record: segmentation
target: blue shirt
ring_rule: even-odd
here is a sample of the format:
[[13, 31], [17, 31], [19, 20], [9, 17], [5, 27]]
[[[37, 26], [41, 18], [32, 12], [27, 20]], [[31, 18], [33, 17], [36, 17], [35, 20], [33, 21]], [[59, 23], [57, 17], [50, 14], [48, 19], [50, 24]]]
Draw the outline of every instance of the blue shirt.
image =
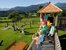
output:
[[39, 36], [40, 40], [40, 42], [43, 42], [44, 35], [43, 34]]
[[48, 16], [46, 14], [44, 17], [44, 20], [48, 19]]

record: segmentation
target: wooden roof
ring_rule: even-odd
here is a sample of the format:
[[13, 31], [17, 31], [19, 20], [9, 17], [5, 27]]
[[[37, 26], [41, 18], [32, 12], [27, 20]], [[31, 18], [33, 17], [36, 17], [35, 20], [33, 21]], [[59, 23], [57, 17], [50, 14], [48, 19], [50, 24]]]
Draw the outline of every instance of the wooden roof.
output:
[[43, 6], [43, 8], [42, 8], [37, 12], [40, 13], [51, 13], [62, 12], [62, 10], [58, 7], [51, 3], [46, 4], [48, 5]]

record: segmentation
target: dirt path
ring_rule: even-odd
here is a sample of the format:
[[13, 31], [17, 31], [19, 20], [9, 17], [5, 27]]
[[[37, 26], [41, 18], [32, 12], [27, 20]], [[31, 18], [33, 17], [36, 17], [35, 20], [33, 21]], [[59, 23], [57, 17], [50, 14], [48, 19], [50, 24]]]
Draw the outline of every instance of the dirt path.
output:
[[20, 42], [16, 44], [12, 49], [13, 50], [23, 50], [23, 49], [26, 45], [26, 43], [24, 42]]

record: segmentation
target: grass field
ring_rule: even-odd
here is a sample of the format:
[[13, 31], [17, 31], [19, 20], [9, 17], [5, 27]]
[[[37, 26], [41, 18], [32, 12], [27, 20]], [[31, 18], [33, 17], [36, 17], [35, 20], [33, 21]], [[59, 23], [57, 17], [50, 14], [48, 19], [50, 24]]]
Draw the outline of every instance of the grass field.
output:
[[58, 32], [59, 37], [60, 36], [61, 36], [66, 34], [66, 31], [60, 30]]
[[[23, 18], [20, 22], [16, 22], [16, 23], [18, 27], [23, 24], [27, 23], [29, 24], [24, 27], [25, 31], [25, 34], [27, 35], [24, 35], [18, 31], [13, 31], [12, 29], [6, 30], [1, 30], [2, 28], [6, 26], [6, 23], [0, 23], [0, 36], [0, 40], [3, 40], [3, 46], [0, 46], [0, 50], [4, 50], [4, 48], [5, 48], [11, 44], [15, 39], [17, 44], [19, 41], [23, 41], [28, 44], [30, 44], [32, 40], [32, 34], [36, 33], [37, 29], [38, 31], [39, 25], [39, 18], [30, 18], [26, 19], [28, 18]], [[59, 30], [58, 35], [61, 36], [64, 34], [66, 34], [66, 31]], [[31, 29], [29, 23], [31, 22], [29, 21], [33, 21], [33, 24], [31, 24]], [[11, 25], [12, 27], [12, 23], [8, 23], [10, 27]]]
[[[0, 23], [0, 36], [0, 40], [3, 40], [3, 46], [0, 46], [0, 50], [4, 50], [7, 46], [9, 46], [15, 39], [17, 44], [19, 41], [23, 41], [28, 44], [30, 44], [32, 40], [32, 34], [36, 33], [36, 31], [37, 31], [39, 27], [39, 23], [38, 22], [34, 22], [31, 26], [31, 29], [29, 24], [25, 26], [24, 28], [25, 30], [25, 34], [27, 35], [24, 35], [18, 31], [15, 31], [11, 29], [7, 30], [1, 30], [2, 28], [6, 26], [6, 23]], [[37, 19], [33, 18], [31, 19], [30, 17], [29, 19], [25, 18], [27, 19], [22, 19], [22, 21], [20, 22], [15, 23], [18, 25], [16, 26], [20, 26], [20, 25], [25, 23], [26, 22], [30, 23], [29, 22], [31, 21], [29, 20], [38, 21], [36, 19], [40, 20], [38, 19], [40, 18], [35, 18]], [[12, 23], [9, 23], [9, 26], [12, 26]]]

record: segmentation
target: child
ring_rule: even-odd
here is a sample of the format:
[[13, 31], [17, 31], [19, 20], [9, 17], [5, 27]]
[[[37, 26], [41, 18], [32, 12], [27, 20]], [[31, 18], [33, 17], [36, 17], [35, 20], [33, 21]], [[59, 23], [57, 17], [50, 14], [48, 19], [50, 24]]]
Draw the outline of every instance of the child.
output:
[[51, 27], [48, 35], [51, 40], [50, 42], [52, 42], [54, 39], [54, 34], [56, 29], [54, 25], [52, 24], [51, 23]]
[[47, 27], [45, 23], [43, 21], [42, 23], [42, 27], [40, 28], [40, 32], [41, 32], [43, 37], [43, 41], [44, 41], [46, 34]]
[[51, 26], [50, 31], [48, 35], [49, 35], [53, 36], [55, 31], [55, 27], [52, 23]]
[[39, 33], [40, 42], [41, 46], [42, 46], [44, 38], [44, 36], [41, 32], [37, 32]]
[[38, 32], [36, 36], [37, 37], [32, 37], [32, 39], [36, 41], [37, 48], [38, 50], [42, 50], [40, 43], [40, 40]]

